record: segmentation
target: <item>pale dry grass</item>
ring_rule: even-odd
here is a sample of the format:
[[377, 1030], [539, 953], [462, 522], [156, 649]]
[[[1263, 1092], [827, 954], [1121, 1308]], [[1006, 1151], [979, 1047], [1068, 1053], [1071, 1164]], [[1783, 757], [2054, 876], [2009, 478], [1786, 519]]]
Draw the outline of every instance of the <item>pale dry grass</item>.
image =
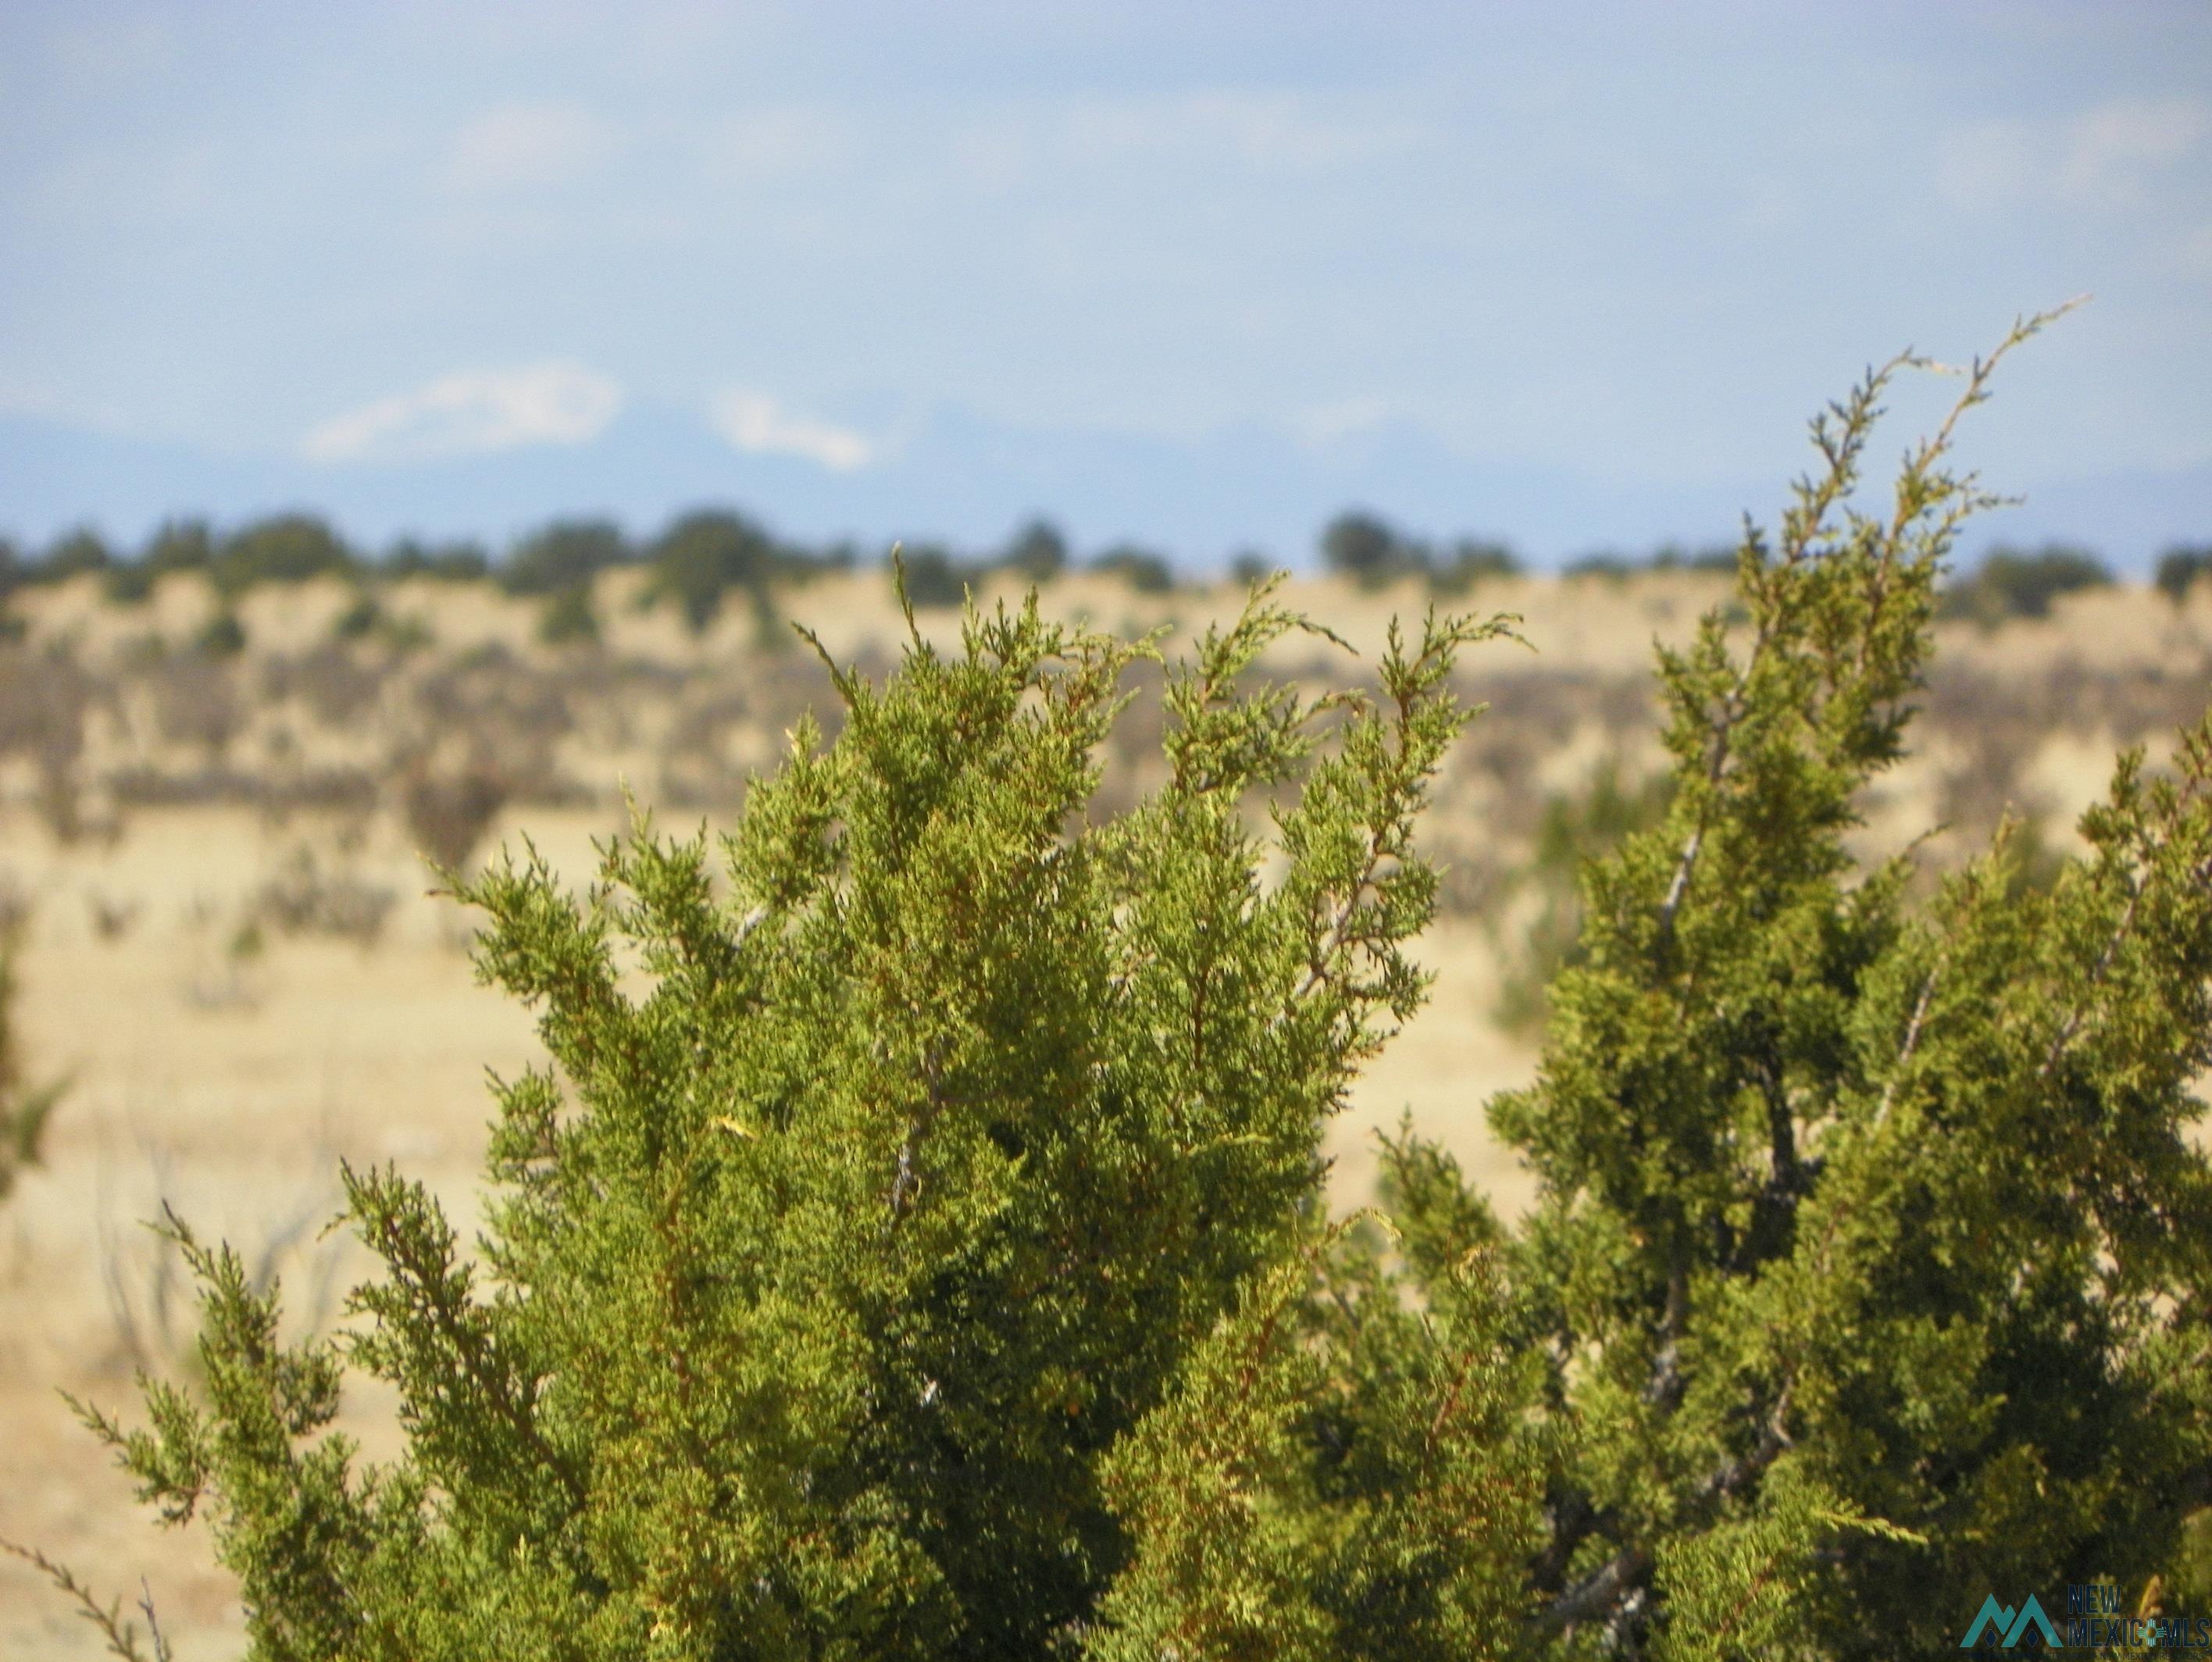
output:
[[[146, 670], [149, 636], [188, 640], [212, 604], [194, 581], [170, 580], [142, 608], [106, 606], [89, 582], [31, 594], [15, 688], [58, 697], [43, 654], [65, 650], [70, 703], [0, 748], [0, 878], [33, 904], [18, 1017], [34, 1072], [74, 1074], [40, 1168], [0, 1213], [0, 1535], [38, 1544], [108, 1593], [149, 1584], [182, 1659], [234, 1654], [239, 1630], [231, 1583], [210, 1566], [204, 1534], [151, 1529], [103, 1451], [69, 1416], [58, 1386], [130, 1411], [131, 1367], [188, 1371], [189, 1300], [140, 1221], [166, 1201], [284, 1281], [296, 1319], [332, 1320], [342, 1289], [367, 1268], [343, 1236], [319, 1240], [339, 1159], [392, 1162], [430, 1184], [469, 1228], [488, 1108], [483, 1070], [517, 1070], [537, 1053], [528, 1016], [474, 982], [464, 948], [470, 924], [420, 869], [404, 812], [405, 770], [495, 767], [509, 795], [490, 840], [526, 829], [565, 875], [588, 870], [591, 840], [621, 823], [620, 779], [683, 826], [738, 812], [748, 770], [770, 766], [799, 709], [825, 701], [826, 676], [803, 645], [769, 649], [742, 604], [695, 638], [666, 610], [635, 610], [621, 573], [601, 584], [602, 647], [580, 655], [538, 644], [538, 606], [483, 586], [409, 582], [385, 592], [386, 616], [416, 618], [435, 640], [404, 658], [329, 644], [352, 591], [337, 582], [257, 591], [240, 605], [249, 649], [224, 669]], [[1626, 582], [1504, 580], [1481, 588], [1471, 606], [1520, 612], [1539, 653], [1494, 645], [1467, 664], [1467, 691], [1493, 703], [1440, 782], [1434, 834], [1455, 907], [1423, 946], [1439, 978], [1430, 1005], [1363, 1080], [1328, 1137], [1335, 1202], [1354, 1207], [1371, 1192], [1375, 1130], [1410, 1111], [1511, 1214], [1530, 1199], [1528, 1180], [1486, 1135], [1484, 1101], [1533, 1075], [1534, 1051], [1493, 1028], [1498, 943], [1484, 923], [1548, 795], [1580, 789], [1607, 761], [1631, 779], [1658, 764], [1648, 668], [1654, 636], [1676, 640], [1725, 591], [1721, 579], [1681, 572]], [[1920, 753], [1869, 798], [1861, 840], [1870, 852], [1899, 848], [1949, 807], [1962, 821], [1940, 857], [1963, 853], [2008, 802], [2039, 813], [2057, 837], [2103, 785], [2115, 743], [2148, 737], [2206, 699], [2212, 594], [2185, 610], [2126, 590], [2063, 600], [2049, 621], [1994, 632], [1947, 627]], [[837, 658], [882, 671], [903, 631], [880, 573], [827, 576], [784, 597]], [[1126, 632], [1172, 625], [1170, 649], [1242, 598], [1229, 586], [1146, 596], [1081, 574], [1048, 587], [1046, 610]], [[21, 1566], [0, 1562], [0, 1657], [96, 1656], [98, 1637]], [[1368, 654], [1424, 594], [1307, 582], [1289, 596]], [[270, 908], [270, 884], [303, 870], [392, 898], [374, 937], [319, 931], [313, 906]], [[82, 821], [67, 843], [40, 805], [55, 747], [67, 747]], [[1317, 683], [1347, 669], [1327, 643], [1302, 639], [1274, 653], [1269, 671]], [[388, 1402], [356, 1387], [344, 1424], [375, 1453], [392, 1447]], [[1121, 801], [1147, 782], [1143, 708], [1104, 789]], [[923, 633], [951, 646], [957, 615], [922, 613]]]

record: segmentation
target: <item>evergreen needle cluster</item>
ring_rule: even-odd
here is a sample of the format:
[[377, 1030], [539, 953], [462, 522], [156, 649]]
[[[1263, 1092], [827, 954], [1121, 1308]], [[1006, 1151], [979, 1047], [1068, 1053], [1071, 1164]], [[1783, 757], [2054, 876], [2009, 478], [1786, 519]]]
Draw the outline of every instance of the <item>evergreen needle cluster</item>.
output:
[[[1312, 698], [1259, 678], [1265, 651], [1305, 622], [1266, 586], [1167, 677], [1166, 782], [1123, 816], [1087, 816], [1125, 670], [1153, 650], [1013, 610], [968, 617], [957, 653], [914, 641], [883, 686], [840, 672], [841, 732], [802, 726], [719, 851], [635, 824], [576, 897], [530, 852], [466, 888], [489, 918], [481, 970], [538, 1011], [550, 1065], [498, 1083], [486, 1234], [465, 1253], [432, 1197], [394, 1170], [348, 1171], [349, 1216], [384, 1265], [337, 1338], [281, 1343], [276, 1297], [173, 1219], [205, 1301], [200, 1389], [149, 1382], [143, 1429], [88, 1411], [166, 1519], [207, 1519], [263, 1659], [1016, 1659], [1875, 1658], [1951, 1648], [1982, 1598], [2164, 1569], [2212, 1481], [2212, 1172], [2188, 1138], [2212, 1044], [2212, 729], [2185, 735], [2170, 773], [2124, 758], [2078, 860], [2047, 893], [2024, 889], [2005, 840], [1924, 905], [1909, 901], [1909, 856], [1863, 870], [1845, 844], [1861, 793], [1901, 755], [1946, 549], [1983, 494], [1948, 466], [1952, 424], [1912, 451], [1878, 511], [1858, 491], [1863, 452], [1899, 359], [1814, 425], [1820, 459], [1771, 541], [1747, 534], [1737, 602], [1660, 664], [1674, 779], [1663, 817], [1585, 869], [1581, 952], [1556, 980], [1540, 1076], [1492, 1113], [1542, 1182], [1532, 1217], [1502, 1225], [1442, 1151], [1408, 1131], [1387, 1141], [1382, 1210], [1330, 1225], [1318, 1142], [1358, 1068], [1419, 1004], [1426, 980], [1408, 954], [1436, 886], [1414, 837], [1431, 778], [1469, 713], [1451, 693], [1457, 654], [1509, 626], [1446, 617], [1390, 642], [1370, 691]], [[330, 1427], [349, 1365], [397, 1387], [407, 1452], [373, 1466]], [[1960, 410], [1982, 400], [1993, 358], [1969, 372]]]

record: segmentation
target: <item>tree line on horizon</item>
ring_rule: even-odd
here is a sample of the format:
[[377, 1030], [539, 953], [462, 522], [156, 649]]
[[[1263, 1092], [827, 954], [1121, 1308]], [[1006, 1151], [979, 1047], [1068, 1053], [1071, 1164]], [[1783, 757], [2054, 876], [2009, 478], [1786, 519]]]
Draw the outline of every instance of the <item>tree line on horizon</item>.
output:
[[[516, 537], [499, 553], [480, 540], [402, 537], [375, 551], [351, 541], [319, 515], [297, 511], [264, 516], [223, 531], [204, 519], [171, 519], [134, 549], [111, 541], [90, 525], [69, 531], [33, 553], [0, 536], [0, 601], [17, 589], [97, 574], [113, 601], [135, 604], [170, 573], [200, 573], [228, 600], [262, 585], [336, 576], [360, 582], [422, 577], [453, 581], [493, 580], [512, 594], [547, 598], [554, 634], [589, 632], [559, 627], [602, 571], [641, 567], [649, 571], [648, 598], [674, 602], [695, 631], [704, 631], [735, 593], [764, 608], [769, 588], [888, 559], [849, 539], [816, 543], [782, 537], [740, 511], [702, 507], [676, 515], [656, 534], [636, 537], [609, 517], [557, 518]], [[962, 549], [937, 539], [907, 542], [902, 551], [908, 597], [921, 608], [958, 605], [969, 588], [998, 574], [1042, 584], [1076, 568], [1118, 577], [1139, 592], [1165, 592], [1188, 578], [1165, 553], [1132, 541], [1117, 542], [1081, 560], [1063, 530], [1038, 515], [995, 548]], [[1370, 509], [1350, 508], [1324, 525], [1315, 543], [1320, 568], [1373, 589], [1411, 579], [1455, 599], [1487, 579], [1524, 574], [1530, 567], [1506, 541], [1469, 536], [1438, 542], [1411, 533]], [[2052, 542], [2033, 549], [1994, 543], [1972, 568], [1954, 573], [1942, 596], [1942, 614], [1995, 622], [2011, 616], [2043, 617], [2060, 594], [2116, 583], [2115, 570], [2093, 549]], [[1650, 571], [1734, 572], [1735, 546], [1690, 547], [1669, 542], [1642, 554], [1597, 550], [1563, 563], [1561, 577], [1622, 579]], [[2157, 561], [2153, 583], [2178, 604], [2212, 567], [2212, 543], [2169, 547]], [[1274, 558], [1248, 549], [1230, 561], [1229, 576], [1249, 584], [1276, 568]]]

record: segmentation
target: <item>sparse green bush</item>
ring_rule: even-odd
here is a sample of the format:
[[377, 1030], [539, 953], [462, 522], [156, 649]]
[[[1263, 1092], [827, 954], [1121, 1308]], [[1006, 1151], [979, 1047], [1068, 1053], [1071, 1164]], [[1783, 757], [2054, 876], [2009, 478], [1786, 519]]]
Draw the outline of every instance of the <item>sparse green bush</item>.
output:
[[65, 1079], [31, 1085], [15, 1026], [15, 1005], [17, 992], [16, 968], [27, 922], [22, 908], [12, 900], [0, 909], [0, 1201], [11, 1192], [23, 1169], [38, 1162], [44, 1134], [52, 1113], [67, 1089]]
[[208, 523], [200, 519], [174, 519], [164, 522], [149, 538], [138, 560], [157, 576], [171, 573], [204, 570], [214, 562], [216, 543]]
[[2209, 574], [2212, 574], [2212, 547], [2178, 545], [2163, 552], [2156, 564], [2154, 585], [2178, 606], [2185, 599], [2191, 589]]
[[1627, 556], [1610, 550], [1602, 550], [1578, 556], [1566, 562], [1562, 568], [1562, 576], [1568, 579], [1593, 579], [1611, 582], [1624, 582], [1638, 569], [1638, 563]]
[[1239, 586], [1248, 587], [1264, 580], [1279, 568], [1276, 562], [1258, 550], [1248, 549], [1240, 552], [1232, 558], [1229, 570], [1230, 579]]
[[1670, 542], [1638, 558], [1612, 550], [1601, 550], [1578, 556], [1562, 567], [1562, 575], [1568, 578], [1592, 578], [1620, 583], [1644, 572], [1661, 573], [1682, 571], [1731, 574], [1736, 567], [1739, 555], [1734, 547], [1720, 546], [1692, 549]]
[[209, 569], [220, 592], [233, 597], [264, 583], [295, 583], [325, 575], [348, 575], [359, 569], [358, 556], [325, 522], [310, 514], [292, 513], [276, 516], [247, 525], [221, 541]]
[[1969, 617], [1992, 628], [2009, 618], [2039, 618], [2047, 616], [2055, 600], [2064, 594], [2112, 585], [2112, 573], [2093, 553], [2067, 545], [2053, 544], [2031, 552], [2001, 545], [1991, 549], [1970, 577], [1954, 581], [1942, 591], [1939, 613], [1945, 617]]
[[1049, 521], [1039, 519], [1031, 520], [1017, 531], [999, 559], [1000, 566], [1034, 584], [1047, 584], [1066, 569], [1071, 555], [1065, 536]]
[[734, 589], [750, 596], [757, 612], [767, 610], [769, 584], [784, 570], [785, 560], [778, 545], [763, 529], [741, 516], [722, 511], [701, 511], [679, 518], [645, 551], [650, 575], [645, 592], [647, 600], [672, 599], [694, 634], [703, 633], [719, 614], [727, 592]]
[[1504, 543], [1468, 537], [1456, 543], [1431, 567], [1431, 587], [1438, 595], [1457, 597], [1468, 593], [1484, 581], [1520, 574], [1522, 567], [1517, 555]]
[[915, 607], [925, 609], [958, 607], [987, 572], [979, 563], [962, 560], [941, 544], [924, 543], [910, 548], [895, 548], [893, 552], [894, 571], [892, 580], [902, 585], [902, 593]]
[[512, 593], [521, 595], [555, 595], [589, 583], [601, 572], [629, 562], [635, 555], [619, 525], [603, 520], [567, 520], [550, 524], [517, 544], [497, 569], [497, 579]]
[[1333, 573], [1348, 577], [1364, 587], [1378, 587], [1401, 578], [1425, 573], [1426, 562], [1419, 545], [1405, 537], [1379, 515], [1357, 508], [1342, 513], [1323, 528], [1320, 541], [1323, 566]]
[[601, 629], [590, 582], [580, 580], [554, 591], [545, 603], [538, 626], [538, 638], [545, 645], [556, 646], [595, 645], [600, 639]]
[[242, 622], [234, 611], [226, 608], [214, 614], [194, 635], [191, 644], [194, 652], [206, 658], [216, 659], [233, 658], [242, 652], [247, 643], [247, 636]]
[[363, 589], [355, 597], [332, 622], [332, 633], [335, 638], [343, 640], [356, 640], [367, 638], [374, 634], [386, 621], [384, 611], [375, 595]]
[[120, 604], [136, 604], [146, 600], [161, 579], [174, 573], [209, 571], [215, 561], [215, 541], [206, 522], [198, 520], [172, 520], [161, 525], [134, 561], [116, 563], [107, 570], [106, 583], [108, 597]]
[[489, 557], [482, 545], [469, 541], [429, 545], [410, 538], [399, 541], [385, 555], [381, 563], [386, 574], [396, 579], [420, 576], [441, 581], [472, 581], [484, 577], [491, 567]]
[[1169, 592], [1175, 585], [1174, 572], [1166, 559], [1159, 554], [1133, 544], [1119, 544], [1104, 551], [1090, 561], [1092, 571], [1117, 579], [1138, 593], [1153, 594]]
[[1521, 561], [1504, 543], [1478, 538], [1462, 538], [1442, 554], [1421, 539], [1408, 537], [1371, 512], [1353, 509], [1338, 516], [1322, 530], [1320, 547], [1325, 567], [1372, 589], [1407, 578], [1425, 579], [1439, 595], [1462, 596], [1486, 579], [1517, 574]]
[[94, 528], [82, 527], [58, 538], [27, 574], [34, 581], [59, 582], [84, 574], [106, 573], [115, 563], [115, 555], [103, 537]]
[[513, 792], [509, 781], [491, 764], [479, 761], [451, 770], [434, 770], [421, 761], [409, 768], [398, 785], [398, 811], [415, 849], [437, 869], [463, 871]]

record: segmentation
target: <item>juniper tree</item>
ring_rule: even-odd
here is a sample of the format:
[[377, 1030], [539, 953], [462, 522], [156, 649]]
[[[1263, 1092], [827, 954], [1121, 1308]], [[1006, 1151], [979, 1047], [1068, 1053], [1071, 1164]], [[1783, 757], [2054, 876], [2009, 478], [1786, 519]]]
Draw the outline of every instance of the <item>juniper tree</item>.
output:
[[[1543, 1514], [1520, 1564], [1526, 1620], [1507, 1630], [1503, 1590], [1444, 1654], [1874, 1658], [1955, 1649], [1981, 1604], [2107, 1580], [2152, 1608], [2212, 1501], [2212, 1170], [2191, 1137], [2203, 1112], [2189, 1083], [2212, 1059], [2212, 722], [2182, 735], [2167, 773], [2130, 753], [2081, 827], [2089, 851], [2047, 889], [2025, 882], [2014, 831], [1916, 906], [1911, 851], [1864, 865], [1848, 843], [1865, 790], [1900, 757], [1929, 646], [1936, 579], [1960, 523], [1992, 500], [1948, 463], [1954, 426], [2036, 318], [1973, 367], [1951, 418], [1909, 454], [1881, 510], [1859, 506], [1861, 462], [1898, 359], [1814, 425], [1823, 466], [1800, 485], [1773, 543], [1747, 532], [1734, 607], [1716, 608], [1686, 650], [1659, 654], [1672, 772], [1664, 817], [1586, 866], [1580, 955], [1558, 974], [1538, 1082], [1492, 1103], [1492, 1123], [1540, 1178], [1540, 1201], [1523, 1227], [1504, 1231], [1444, 1154], [1407, 1131], [1385, 1143], [1385, 1188], [1400, 1245], [1347, 1240], [1307, 1299], [1308, 1325], [1354, 1333], [1413, 1321], [1487, 1336], [1481, 1427], [1464, 1471], [1493, 1477], [1446, 1514], [1407, 1507], [1396, 1536], [1409, 1556], [1452, 1541], [1449, 1523], [1487, 1519], [1468, 1579], [1494, 1577], [1516, 1536], [1510, 1482], [1543, 1474]], [[1326, 1481], [1345, 1439], [1337, 1403], [1395, 1371], [1352, 1350], [1330, 1380], [1328, 1347], [1245, 1342], [1243, 1392], [1222, 1392], [1150, 1448], [1152, 1526], [1109, 1611], [1142, 1582], [1155, 1535], [1170, 1564], [1133, 1656], [1332, 1654], [1309, 1614], [1331, 1588]], [[1263, 1504], [1202, 1512], [1220, 1447], [1239, 1451]], [[1401, 1406], [1352, 1423], [1353, 1449], [1411, 1429]]]
[[[973, 1657], [1149, 1654], [1156, 1622], [1181, 1624], [1210, 1574], [1271, 1573], [1313, 1655], [1420, 1656], [1517, 1617], [1538, 1480], [1492, 1465], [1504, 1394], [1488, 1295], [1469, 1286], [1465, 1319], [1393, 1314], [1333, 1335], [1308, 1298], [1324, 1263], [1342, 1281], [1351, 1249], [1322, 1228], [1319, 1133], [1358, 1066], [1416, 1007], [1426, 982], [1405, 946], [1429, 914], [1434, 878], [1411, 840], [1429, 778], [1466, 717], [1449, 683], [1459, 651], [1504, 626], [1431, 618], [1417, 642], [1393, 634], [1372, 695], [1252, 684], [1261, 653], [1302, 622], [1262, 590], [1167, 681], [1166, 783], [1127, 815], [1086, 816], [1124, 670], [1152, 650], [1018, 611], [968, 616], [957, 653], [914, 641], [885, 686], [837, 670], [844, 722], [833, 743], [808, 721], [720, 850], [726, 893], [716, 889], [707, 840], [668, 840], [641, 819], [574, 899], [532, 852], [464, 888], [489, 916], [481, 970], [538, 1011], [550, 1065], [498, 1083], [488, 1228], [470, 1256], [426, 1190], [392, 1169], [346, 1171], [349, 1216], [384, 1267], [354, 1295], [347, 1336], [289, 1345], [234, 1254], [170, 1224], [204, 1290], [204, 1394], [149, 1382], [146, 1429], [91, 1415], [165, 1519], [204, 1516], [240, 1584], [254, 1656], [270, 1659]], [[372, 1468], [330, 1426], [348, 1365], [396, 1386], [407, 1453]], [[1206, 1654], [1278, 1654], [1273, 1610], [1203, 1611]], [[1311, 1459], [1316, 1414], [1346, 1453], [1331, 1466]], [[1248, 1507], [1279, 1477], [1280, 1507]]]
[[2137, 1589], [2172, 1556], [2181, 1520], [2212, 1496], [2212, 1374], [2207, 1374], [2212, 1173], [2189, 1135], [2203, 1110], [2189, 1083], [2212, 1059], [2212, 728], [2186, 733], [2166, 773], [2131, 752], [2080, 827], [2089, 850], [2045, 894], [2021, 883], [2010, 833], [1923, 906], [1909, 904], [1911, 852], [1863, 865], [1846, 841], [1865, 792], [1899, 759], [1925, 664], [1936, 579], [1960, 521], [1990, 499], [1948, 461], [1954, 421], [1984, 397], [1995, 359], [2040, 325], [2034, 319], [1972, 369], [1952, 419], [1907, 455], [1887, 504], [1862, 507], [1855, 492], [1881, 396], [1909, 358], [1876, 372], [1812, 428], [1822, 465], [1800, 484], [1772, 544], [1748, 531], [1738, 559], [1739, 632], [1717, 610], [1686, 648], [1658, 655], [1674, 790], [1665, 819], [1586, 869], [1581, 955], [1553, 985], [1549, 1034], [1537, 1083], [1492, 1105], [1493, 1124], [1540, 1179], [1541, 1201], [1509, 1251], [1516, 1335], [1546, 1359], [1545, 1410], [1565, 1434], [1535, 1575], [1547, 1604], [1535, 1628], [1577, 1653], [1877, 1657], [1953, 1648], [1980, 1601], [2110, 1577]]

